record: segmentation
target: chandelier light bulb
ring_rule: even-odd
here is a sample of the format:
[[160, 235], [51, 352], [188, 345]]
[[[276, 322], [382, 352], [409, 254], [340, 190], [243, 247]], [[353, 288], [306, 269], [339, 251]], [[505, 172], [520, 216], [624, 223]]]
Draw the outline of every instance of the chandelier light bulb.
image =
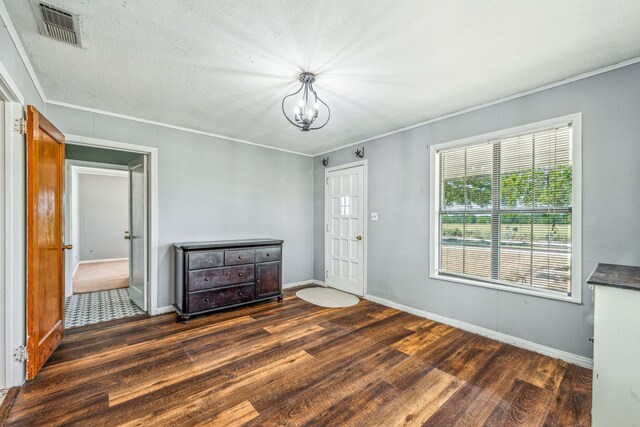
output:
[[[298, 91], [284, 97], [282, 101], [282, 111], [288, 121], [302, 131], [316, 130], [322, 128], [329, 122], [330, 116], [330, 110], [327, 104], [319, 98], [313, 87], [315, 80], [315, 74], [303, 72], [299, 76], [299, 80], [301, 85]], [[296, 98], [298, 95], [299, 97], [296, 105], [293, 109], [293, 119], [286, 112], [289, 107], [285, 108], [285, 103]], [[319, 115], [320, 105], [325, 106], [326, 114]], [[316, 120], [322, 115], [321, 125], [316, 124]]]

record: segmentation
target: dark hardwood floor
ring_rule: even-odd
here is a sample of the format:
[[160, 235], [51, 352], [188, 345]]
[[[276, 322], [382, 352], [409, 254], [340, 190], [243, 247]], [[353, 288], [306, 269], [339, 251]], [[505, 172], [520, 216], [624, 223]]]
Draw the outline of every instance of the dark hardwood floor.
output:
[[177, 323], [175, 314], [68, 331], [66, 338], [36, 379], [21, 387], [7, 418], [7, 425], [80, 425], [84, 426], [145, 425], [272, 425], [355, 425], [378, 426], [413, 425], [567, 425], [590, 425], [592, 371], [367, 301], [345, 309], [321, 308], [297, 299], [292, 291], [287, 291], [284, 303], [270, 302], [194, 318], [188, 325]]

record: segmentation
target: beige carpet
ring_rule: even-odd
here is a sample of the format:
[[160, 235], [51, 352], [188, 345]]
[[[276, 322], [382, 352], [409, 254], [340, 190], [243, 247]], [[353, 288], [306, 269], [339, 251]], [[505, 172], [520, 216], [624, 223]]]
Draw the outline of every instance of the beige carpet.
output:
[[73, 293], [76, 294], [124, 288], [129, 287], [129, 264], [128, 260], [118, 260], [116, 261], [96, 262], [80, 264], [76, 273], [73, 279]]

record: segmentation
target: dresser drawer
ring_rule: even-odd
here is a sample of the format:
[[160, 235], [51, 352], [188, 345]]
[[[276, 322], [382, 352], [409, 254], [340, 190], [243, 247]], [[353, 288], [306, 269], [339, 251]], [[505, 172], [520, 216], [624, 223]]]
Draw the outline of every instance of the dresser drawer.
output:
[[194, 271], [188, 273], [188, 291], [193, 291], [237, 284], [252, 282], [254, 281], [254, 264], [232, 267], [225, 267], [210, 269]]
[[265, 248], [257, 248], [255, 251], [255, 262], [264, 262], [281, 260], [281, 247], [267, 247]]
[[220, 289], [193, 293], [189, 294], [189, 308], [190, 312], [197, 312], [227, 305], [231, 305], [243, 302], [254, 300], [254, 284], [248, 284], [246, 285], [238, 286]]
[[204, 251], [202, 252], [194, 252], [188, 254], [188, 269], [190, 270], [219, 267], [223, 266], [224, 256], [224, 251]]
[[231, 250], [225, 251], [224, 258], [225, 265], [236, 265], [241, 264], [254, 263], [255, 258], [254, 253], [254, 249], [243, 249], [241, 250]]

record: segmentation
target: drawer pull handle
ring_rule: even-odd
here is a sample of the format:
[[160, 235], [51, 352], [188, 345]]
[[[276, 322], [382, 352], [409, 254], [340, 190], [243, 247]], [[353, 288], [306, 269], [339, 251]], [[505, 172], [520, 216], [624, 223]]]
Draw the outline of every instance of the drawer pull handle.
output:
[[243, 295], [242, 291], [238, 291], [238, 296], [242, 296]]
[[243, 256], [238, 256], [238, 259], [243, 259]]
[[269, 257], [270, 255], [271, 254], [267, 253], [266, 256]]
[[204, 298], [204, 302], [209, 303], [210, 302], [209, 298]]
[[205, 281], [209, 281], [209, 278], [205, 277], [204, 280]]
[[240, 277], [244, 276], [244, 273], [240, 272], [241, 273], [238, 273], [239, 278]]

